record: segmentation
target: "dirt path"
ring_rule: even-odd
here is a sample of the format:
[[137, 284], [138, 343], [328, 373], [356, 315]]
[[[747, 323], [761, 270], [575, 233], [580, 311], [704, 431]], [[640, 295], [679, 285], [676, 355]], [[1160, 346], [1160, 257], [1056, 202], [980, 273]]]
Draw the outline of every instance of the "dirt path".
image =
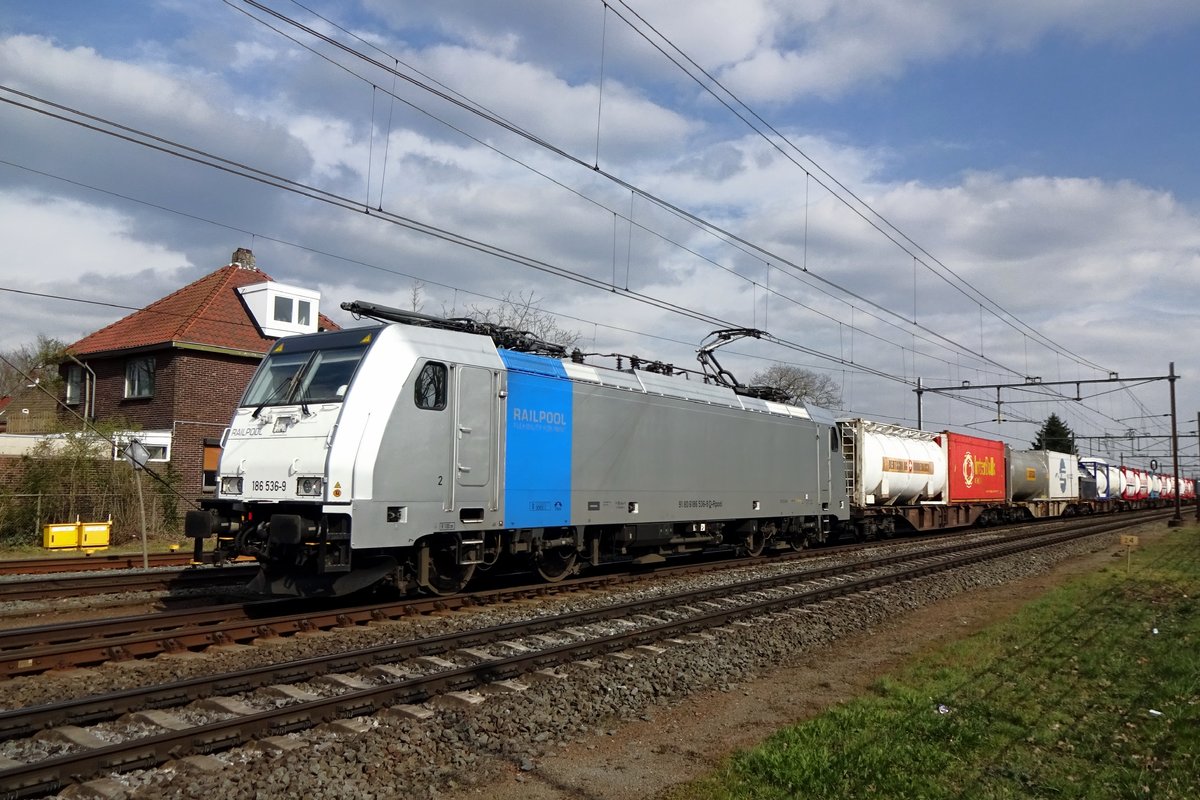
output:
[[[655, 708], [646, 718], [630, 723], [613, 722], [605, 733], [584, 739], [538, 760], [535, 770], [521, 772], [519, 765], [497, 764], [485, 783], [449, 796], [460, 799], [486, 797], [501, 800], [574, 800], [578, 799], [645, 800], [660, 795], [671, 787], [706, 774], [727, 754], [757, 743], [780, 727], [820, 714], [826, 709], [863, 693], [875, 681], [912, 657], [973, 633], [1011, 616], [1023, 605], [1064, 582], [1114, 563], [1120, 554], [1111, 548], [1063, 562], [1047, 574], [969, 593], [898, 617], [882, 628], [841, 640], [831, 647], [804, 654], [795, 662], [727, 692], [702, 692], [671, 708]], [[1144, 541], [1162, 537], [1164, 528], [1154, 527], [1141, 532]]]

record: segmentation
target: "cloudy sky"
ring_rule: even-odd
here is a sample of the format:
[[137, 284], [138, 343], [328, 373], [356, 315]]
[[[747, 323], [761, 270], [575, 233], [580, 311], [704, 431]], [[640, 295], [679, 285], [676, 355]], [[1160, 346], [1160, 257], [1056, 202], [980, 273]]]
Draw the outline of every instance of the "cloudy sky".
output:
[[[337, 304], [355, 298], [455, 315], [531, 296], [589, 351], [630, 353], [693, 367], [695, 347], [716, 327], [757, 327], [773, 338], [729, 345], [721, 362], [743, 380], [776, 361], [828, 373], [840, 384], [846, 412], [911, 425], [916, 416], [915, 386], [1071, 381], [1164, 376], [1175, 361], [1181, 432], [1194, 434], [1200, 402], [1200, 360], [1194, 356], [1200, 319], [1200, 174], [1194, 147], [1200, 116], [1200, 5], [1191, 0], [993, 0], [539, 0], [158, 2], [1, 2], [0, 7], [0, 340], [6, 350], [44, 334], [71, 341], [229, 262], [234, 247], [250, 247], [273, 278], [321, 290], [323, 311], [348, 324]], [[1071, 386], [1001, 391], [1003, 424], [996, 424], [995, 389], [925, 396], [924, 425], [998, 435], [1024, 447], [1051, 411], [1084, 437], [1143, 432], [1146, 438], [1080, 440], [1080, 450], [1165, 460], [1169, 384], [1128, 382]], [[1196, 440], [1186, 439], [1185, 468], [1198, 467]]]

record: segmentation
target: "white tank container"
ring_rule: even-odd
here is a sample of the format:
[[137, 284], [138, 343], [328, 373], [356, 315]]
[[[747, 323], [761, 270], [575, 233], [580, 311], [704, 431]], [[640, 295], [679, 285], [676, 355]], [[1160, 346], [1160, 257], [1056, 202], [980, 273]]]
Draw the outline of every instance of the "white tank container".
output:
[[1103, 459], [1092, 457], [1082, 457], [1078, 459], [1080, 467], [1096, 480], [1096, 496], [1098, 500], [1108, 500], [1118, 495], [1111, 481], [1111, 476], [1108, 463]]
[[870, 505], [908, 505], [923, 501], [944, 500], [947, 474], [944, 449], [935, 441], [936, 434], [898, 426], [856, 420], [858, 435], [856, 461], [860, 468], [858, 478], [864, 504]]
[[1123, 497], [1125, 490], [1125, 476], [1119, 465], [1115, 464], [1109, 464], [1108, 466], [1110, 493], [1110, 499], [1118, 500]]

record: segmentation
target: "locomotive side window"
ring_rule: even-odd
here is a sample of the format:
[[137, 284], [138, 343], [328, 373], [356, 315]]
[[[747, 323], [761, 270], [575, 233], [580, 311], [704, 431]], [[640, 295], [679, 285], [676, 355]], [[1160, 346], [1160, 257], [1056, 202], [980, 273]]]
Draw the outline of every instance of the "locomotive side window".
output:
[[437, 362], [427, 362], [418, 375], [415, 386], [415, 403], [418, 408], [429, 410], [441, 410], [446, 408], [447, 402], [447, 366]]

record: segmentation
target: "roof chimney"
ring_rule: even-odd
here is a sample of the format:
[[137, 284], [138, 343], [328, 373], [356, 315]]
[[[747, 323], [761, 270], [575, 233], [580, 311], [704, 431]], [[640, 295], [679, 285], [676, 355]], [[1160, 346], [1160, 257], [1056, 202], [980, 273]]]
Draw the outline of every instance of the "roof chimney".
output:
[[252, 250], [245, 248], [237, 248], [233, 253], [231, 263], [241, 268], [256, 272], [255, 258]]

